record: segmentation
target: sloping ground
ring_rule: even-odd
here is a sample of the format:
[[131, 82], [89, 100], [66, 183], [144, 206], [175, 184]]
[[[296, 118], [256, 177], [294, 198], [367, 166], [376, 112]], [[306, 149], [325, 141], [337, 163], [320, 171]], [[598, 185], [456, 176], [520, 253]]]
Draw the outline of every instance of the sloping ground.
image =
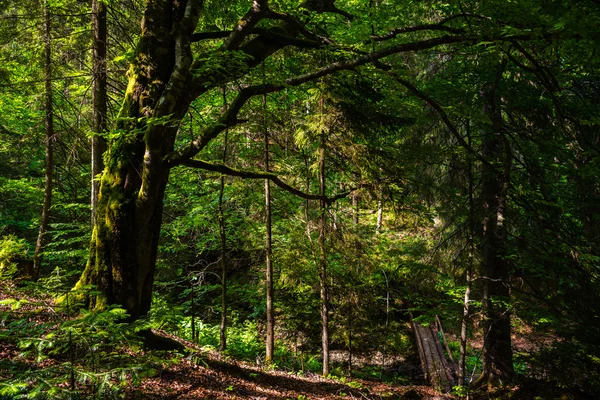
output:
[[441, 395], [430, 387], [424, 386], [405, 386], [389, 385], [371, 381], [354, 380], [349, 383], [344, 383], [312, 374], [301, 376], [281, 371], [263, 371], [259, 368], [237, 362], [216, 360], [216, 355], [211, 354], [204, 364], [185, 360], [179, 364], [163, 371], [156, 377], [145, 380], [139, 388], [129, 388], [126, 399], [271, 399], [275, 400], [298, 399], [419, 399], [444, 399], [453, 397]]
[[[139, 385], [128, 384], [120, 394], [114, 392], [108, 397], [97, 393], [95, 384], [81, 382], [82, 371], [89, 371], [79, 358], [83, 349], [79, 347], [73, 361], [78, 371], [74, 383], [77, 398], [113, 398], [138, 399], [275, 399], [310, 400], [325, 399], [443, 399], [453, 397], [441, 395], [430, 387], [415, 385], [391, 385], [378, 382], [348, 378], [339, 380], [325, 379], [315, 374], [300, 375], [283, 371], [267, 371], [257, 366], [229, 359], [221, 359], [218, 353], [203, 351], [191, 343], [169, 336], [188, 347], [192, 355], [182, 358], [168, 352], [158, 352], [152, 359], [155, 376], [143, 379]], [[16, 379], [24, 384], [15, 395], [23, 396], [40, 387], [47, 393], [53, 388], [58, 389], [51, 398], [70, 398], [74, 393], [70, 392], [69, 355], [63, 351], [40, 358], [36, 357], [36, 352], [24, 352], [18, 345], [20, 335], [15, 336], [8, 331], [10, 321], [22, 321], [28, 337], [48, 337], [55, 332], [60, 323], [72, 318], [55, 309], [52, 299], [25, 295], [11, 284], [0, 281], [0, 392]], [[123, 360], [137, 360], [137, 353], [123, 354]], [[126, 348], [114, 349], [115, 353], [130, 353]], [[115, 379], [110, 381], [117, 390], [120, 383]], [[2, 400], [14, 397], [0, 394]], [[160, 359], [166, 360], [161, 366]]]
[[[152, 360], [152, 365], [145, 364], [157, 371], [153, 377], [143, 379], [139, 385], [134, 386], [130, 383], [118, 394], [114, 393], [109, 397], [99, 395], [94, 384], [82, 382], [79, 374], [75, 383], [76, 397], [81, 399], [92, 398], [158, 399], [272, 399], [277, 400], [358, 399], [373, 400], [396, 399], [455, 399], [450, 394], [443, 395], [428, 386], [416, 385], [391, 385], [373, 381], [348, 378], [344, 381], [324, 378], [314, 374], [299, 375], [282, 371], [265, 371], [259, 367], [228, 359], [221, 359], [217, 353], [202, 351], [191, 343], [176, 339], [191, 350], [192, 355], [182, 359], [168, 352], [130, 352], [124, 347], [112, 349], [120, 359], [137, 361], [142, 356]], [[69, 355], [63, 351], [44, 358], [38, 358], [23, 351], [18, 345], [16, 336], [6, 335], [10, 319], [23, 321], [22, 328], [28, 337], [43, 337], [55, 331], [58, 325], [69, 317], [55, 308], [51, 298], [27, 296], [0, 282], [0, 379], [0, 391], [16, 378], [24, 383], [23, 390], [17, 394], [22, 397], [37, 387], [50, 385], [60, 390], [53, 398], [75, 398], [69, 387]], [[516, 384], [494, 393], [483, 391], [472, 394], [473, 399], [529, 399], [536, 398], [593, 399], [584, 394], [558, 389], [544, 381], [522, 380]], [[90, 371], [77, 359], [82, 353], [76, 352], [74, 360], [74, 365], [82, 371]], [[18, 299], [20, 306], [13, 309], [14, 303], [5, 303], [9, 299]], [[2, 400], [16, 398], [10, 396], [0, 396]], [[118, 390], [118, 380], [111, 380]], [[155, 354], [151, 358], [148, 353]]]

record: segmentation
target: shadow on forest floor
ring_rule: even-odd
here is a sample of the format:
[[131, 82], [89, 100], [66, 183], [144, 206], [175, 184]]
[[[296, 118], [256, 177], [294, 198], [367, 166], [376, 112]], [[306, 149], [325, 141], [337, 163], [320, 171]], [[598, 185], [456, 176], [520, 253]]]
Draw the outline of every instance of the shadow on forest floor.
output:
[[340, 382], [336, 380], [323, 378], [319, 375], [310, 373], [302, 376], [282, 371], [264, 371], [259, 368], [238, 362], [219, 360], [216, 355], [209, 355], [200, 366], [188, 360], [162, 371], [158, 376], [144, 381], [140, 387], [129, 391], [126, 399], [271, 399], [275, 400], [300, 399], [431, 399], [453, 398], [449, 396], [443, 396], [426, 386], [402, 386], [348, 378], [349, 383]]

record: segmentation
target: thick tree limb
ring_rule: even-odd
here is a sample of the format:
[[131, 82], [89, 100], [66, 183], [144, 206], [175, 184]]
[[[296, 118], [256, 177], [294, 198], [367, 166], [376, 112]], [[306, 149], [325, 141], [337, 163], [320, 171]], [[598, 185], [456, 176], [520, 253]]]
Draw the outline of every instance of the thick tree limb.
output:
[[383, 35], [372, 36], [371, 38], [376, 41], [383, 41], [394, 38], [401, 34], [405, 33], [421, 31], [442, 31], [457, 34], [461, 34], [465, 33], [464, 29], [454, 28], [445, 26], [440, 23], [435, 24], [428, 24], [413, 26], [409, 27], [397, 28]]
[[306, 2], [309, 8], [319, 13], [325, 13], [323, 12], [338, 14], [343, 16], [350, 20], [351, 20], [355, 17], [353, 15], [345, 11], [340, 9], [335, 6], [335, 0], [307, 0]]
[[257, 34], [265, 39], [277, 42], [283, 46], [293, 46], [301, 48], [315, 48], [323, 46], [329, 43], [322, 40], [304, 39], [296, 37], [285, 35], [277, 32], [272, 29], [258, 28], [254, 28], [251, 33], [253, 34]]
[[467, 36], [446, 36], [415, 42], [400, 44], [366, 54], [350, 60], [336, 62], [310, 73], [305, 74], [290, 78], [281, 87], [274, 85], [271, 91], [277, 91], [289, 86], [297, 86], [343, 70], [350, 70], [366, 64], [373, 63], [385, 57], [395, 54], [405, 52], [423, 50], [435, 47], [440, 45], [456, 43], [474, 40], [474, 38]]
[[[385, 57], [404, 52], [425, 50], [446, 44], [487, 41], [508, 41], [518, 39], [530, 38], [530, 35], [494, 36], [453, 35], [446, 35], [435, 38], [407, 43], [398, 44], [351, 59], [333, 63], [312, 72], [296, 76], [288, 79], [282, 83], [271, 83], [247, 87], [241, 90], [232, 104], [216, 123], [209, 127], [189, 145], [168, 154], [164, 157], [168, 167], [176, 166], [190, 159], [200, 151], [213, 139], [227, 127], [231, 127], [242, 122], [237, 118], [237, 114], [248, 100], [254, 96], [280, 91], [286, 88], [300, 85], [343, 70], [350, 70], [371, 63], [375, 63]], [[456, 138], [459, 144], [485, 164], [487, 163], [471, 148], [454, 128], [450, 130]], [[432, 99], [427, 96], [422, 98], [428, 102], [435, 109], [443, 111]], [[194, 89], [190, 88], [188, 95], [194, 98], [199, 94], [194, 93]], [[205, 92], [208, 87], [202, 86], [201, 93]], [[450, 122], [446, 115], [445, 124]]]
[[333, 42], [328, 38], [318, 35], [307, 29], [306, 30], [305, 24], [301, 23], [297, 18], [292, 15], [284, 13], [269, 11], [268, 18], [275, 20], [280, 20], [286, 22], [292, 29], [300, 34], [305, 37], [316, 42], [327, 44], [332, 44]]
[[179, 93], [183, 90], [187, 77], [188, 73], [193, 61], [193, 56], [191, 50], [191, 37], [200, 17], [203, 1], [200, 0], [196, 1], [191, 0], [186, 3], [181, 20], [175, 24], [174, 34], [175, 40], [175, 63], [169, 80], [158, 102], [153, 117], [159, 117], [168, 115], [173, 112]]
[[246, 14], [244, 15], [225, 41], [224, 40], [223, 48], [230, 51], [238, 49], [243, 40], [248, 36], [253, 28], [267, 15], [268, 9], [268, 4], [267, 0], [253, 0], [253, 4]]
[[249, 179], [268, 179], [280, 188], [301, 198], [311, 200], [323, 200], [330, 204], [342, 198], [346, 197], [356, 189], [354, 188], [348, 191], [332, 197], [325, 197], [318, 195], [309, 194], [301, 191], [283, 182], [276, 174], [264, 172], [248, 171], [231, 168], [225, 165], [219, 164], [215, 164], [199, 160], [188, 160], [182, 164], [189, 167], [204, 169], [208, 171], [217, 172], [226, 175], [239, 177]]
[[[325, 42], [321, 41], [297, 38], [279, 33], [272, 29], [269, 29], [256, 27], [250, 30], [249, 35], [254, 34], [261, 36], [261, 37], [278, 43], [284, 46], [293, 46], [301, 48], [314, 48], [322, 46], [326, 44]], [[191, 40], [192, 42], [196, 42], [208, 39], [220, 39], [228, 37], [232, 32], [227, 31], [217, 31], [213, 32], [208, 32], [196, 33], [192, 35]]]
[[198, 42], [203, 40], [214, 39], [222, 39], [227, 37], [232, 33], [229, 31], [212, 31], [208, 32], [202, 32], [194, 33], [191, 37], [191, 42]]
[[247, 87], [241, 90], [236, 98], [227, 110], [215, 124], [209, 127], [189, 145], [167, 155], [164, 159], [170, 167], [176, 166], [190, 159], [207, 145], [214, 138], [227, 127], [231, 127], [243, 121], [237, 120], [237, 115], [245, 103], [253, 96], [280, 91], [291, 86], [297, 86], [343, 70], [348, 70], [373, 62], [390, 55], [404, 52], [422, 50], [432, 48], [440, 45], [475, 40], [469, 36], [443, 36], [438, 38], [396, 45], [349, 60], [336, 62], [315, 71], [288, 79], [283, 83], [271, 83]]

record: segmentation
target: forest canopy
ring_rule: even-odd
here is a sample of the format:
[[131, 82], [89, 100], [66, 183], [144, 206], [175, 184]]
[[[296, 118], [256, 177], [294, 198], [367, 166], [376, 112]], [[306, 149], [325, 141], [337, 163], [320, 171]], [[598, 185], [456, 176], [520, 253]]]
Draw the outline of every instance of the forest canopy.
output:
[[[152, 376], [160, 355], [135, 353], [142, 348], [187, 353], [192, 345], [275, 369], [318, 372], [326, 377], [355, 376], [406, 385], [428, 380], [436, 389], [462, 396], [488, 386], [500, 399], [507, 387], [553, 388], [577, 399], [600, 394], [599, 246], [600, 240], [600, 33], [600, 4], [594, 0], [567, 1], [239, 0], [125, 0], [4, 0], [0, 7], [0, 337], [6, 355], [19, 350], [31, 364], [0, 364], [0, 397], [29, 393], [39, 396], [131, 393]], [[432, 361], [421, 335], [432, 335], [448, 377], [432, 378]], [[131, 359], [115, 362], [116, 337], [127, 337]], [[43, 357], [54, 367], [46, 375], [33, 373]], [[412, 376], [407, 365], [425, 370]]]

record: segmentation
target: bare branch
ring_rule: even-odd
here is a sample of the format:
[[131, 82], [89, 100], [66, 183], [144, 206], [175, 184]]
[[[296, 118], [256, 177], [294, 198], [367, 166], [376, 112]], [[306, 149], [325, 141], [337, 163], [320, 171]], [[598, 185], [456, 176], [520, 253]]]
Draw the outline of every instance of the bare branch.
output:
[[[279, 33], [272, 29], [260, 28], [256, 27], [250, 30], [249, 34], [256, 34], [264, 38], [278, 43], [284, 46], [288, 46], [292, 45], [297, 47], [306, 48], [314, 48], [322, 46], [326, 44], [323, 40], [311, 40], [303, 39], [286, 35]], [[206, 32], [196, 33], [192, 35], [191, 41], [194, 42], [211, 39], [221, 39], [230, 36], [231, 32], [229, 31], [214, 31], [212, 32]]]
[[239, 177], [249, 179], [268, 179], [280, 188], [301, 198], [311, 200], [323, 200], [329, 204], [346, 197], [356, 189], [354, 188], [346, 192], [337, 195], [333, 197], [324, 197], [303, 192], [283, 182], [276, 174], [264, 172], [238, 170], [221, 164], [215, 164], [199, 160], [188, 160], [182, 164], [189, 167], [204, 169], [208, 171], [217, 172], [226, 175]]
[[392, 72], [388, 72], [389, 75], [415, 95], [424, 101], [439, 114], [441, 119], [448, 128], [459, 144], [469, 153], [485, 165], [491, 166], [491, 164], [468, 144], [464, 139], [454, 124], [450, 120], [447, 114], [441, 106], [432, 98], [408, 81], [398, 76]]
[[456, 34], [462, 34], [466, 32], [462, 29], [449, 27], [445, 26], [440, 23], [435, 24], [428, 24], [413, 26], [409, 27], [397, 28], [391, 31], [386, 34], [377, 36], [372, 36], [371, 38], [376, 41], [382, 41], [394, 38], [401, 34], [405, 33], [421, 31], [443, 31]]

